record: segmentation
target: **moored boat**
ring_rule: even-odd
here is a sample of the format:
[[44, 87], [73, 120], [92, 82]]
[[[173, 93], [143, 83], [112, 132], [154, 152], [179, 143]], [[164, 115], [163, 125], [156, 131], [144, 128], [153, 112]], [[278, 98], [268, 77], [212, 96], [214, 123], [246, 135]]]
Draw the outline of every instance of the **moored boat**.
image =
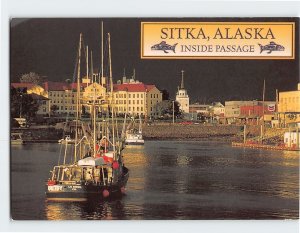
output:
[[139, 127], [137, 130], [135, 127], [135, 120], [133, 117], [131, 123], [128, 127], [127, 132], [126, 130], [125, 143], [127, 145], [144, 145], [144, 141], [142, 133], [142, 122], [140, 116], [139, 117]]
[[[64, 152], [63, 163], [53, 167], [49, 178], [46, 184], [46, 196], [49, 201], [84, 201], [97, 200], [124, 194], [127, 181], [129, 177], [129, 171], [125, 166], [122, 159], [122, 144], [119, 137], [115, 120], [114, 106], [114, 102], [111, 88], [111, 100], [109, 104], [111, 111], [111, 118], [107, 119], [97, 126], [96, 121], [97, 116], [96, 111], [101, 111], [102, 106], [107, 104], [103, 96], [96, 96], [96, 89], [91, 99], [87, 99], [85, 104], [90, 106], [92, 119], [91, 125], [86, 125], [86, 123], [80, 122], [79, 116], [81, 100], [80, 97], [80, 74], [78, 71], [77, 78], [77, 107], [75, 137], [74, 145], [70, 145], [66, 139], [64, 145]], [[78, 56], [78, 63], [80, 66], [80, 56], [81, 52], [82, 34], [80, 37]], [[110, 43], [110, 36], [108, 33], [109, 57], [111, 60]], [[110, 73], [110, 88], [113, 87], [111, 71]]]
[[22, 145], [24, 142], [22, 138], [22, 133], [11, 133], [11, 145]]

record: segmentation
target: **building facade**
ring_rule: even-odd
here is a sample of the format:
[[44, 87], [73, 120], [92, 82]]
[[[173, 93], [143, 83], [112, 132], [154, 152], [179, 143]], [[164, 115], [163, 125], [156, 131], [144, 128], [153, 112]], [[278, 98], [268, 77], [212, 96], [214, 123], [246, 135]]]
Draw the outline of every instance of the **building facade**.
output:
[[182, 72], [182, 75], [181, 84], [176, 94], [176, 100], [179, 104], [179, 106], [180, 110], [184, 113], [189, 113], [189, 97], [187, 93], [187, 91], [184, 87], [184, 71], [180, 71]]
[[300, 123], [300, 83], [298, 83], [297, 90], [293, 91], [279, 92], [278, 113], [278, 117], [280, 126], [282, 127], [286, 127], [287, 125]]
[[133, 116], [140, 115], [147, 117], [153, 117], [158, 116], [158, 112], [155, 106], [162, 101], [162, 94], [155, 85], [148, 85], [138, 82], [140, 83], [128, 83], [118, 84], [114, 85], [114, 91], [115, 109], [118, 114], [123, 114], [127, 113]]

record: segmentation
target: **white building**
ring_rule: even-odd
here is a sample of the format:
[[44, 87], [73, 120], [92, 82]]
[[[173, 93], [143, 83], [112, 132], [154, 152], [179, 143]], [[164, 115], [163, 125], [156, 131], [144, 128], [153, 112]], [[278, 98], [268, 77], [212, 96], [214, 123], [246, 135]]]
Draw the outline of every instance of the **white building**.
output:
[[179, 104], [180, 110], [181, 110], [185, 113], [189, 113], [189, 97], [187, 93], [187, 91], [184, 87], [184, 74], [183, 76], [184, 71], [182, 69], [182, 76], [180, 88], [178, 88], [178, 90], [176, 94], [176, 100]]

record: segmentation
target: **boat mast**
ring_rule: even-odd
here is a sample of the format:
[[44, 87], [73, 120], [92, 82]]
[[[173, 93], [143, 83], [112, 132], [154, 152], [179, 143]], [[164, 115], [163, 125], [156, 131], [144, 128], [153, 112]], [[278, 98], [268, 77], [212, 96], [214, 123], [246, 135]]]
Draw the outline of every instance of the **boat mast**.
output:
[[96, 157], [96, 111], [95, 107], [96, 93], [96, 85], [95, 87], [96, 80], [93, 79], [93, 65], [92, 50], [91, 53], [91, 69], [93, 84], [94, 93], [93, 94], [93, 102], [92, 106], [93, 118], [93, 139], [94, 143], [93, 147], [94, 155], [92, 156]]
[[[115, 153], [115, 137], [114, 120], [114, 104], [113, 91], [113, 87], [112, 72], [111, 55], [111, 50], [110, 37], [110, 33], [108, 33], [108, 37], [109, 53], [109, 60], [110, 74], [109, 72], [110, 80], [110, 90], [111, 98], [112, 114], [112, 129], [113, 145], [113, 150]], [[115, 154], [114, 152], [114, 159], [116, 159]]]
[[[103, 79], [104, 78], [103, 71], [104, 67], [103, 66], [103, 55], [104, 57], [103, 52], [103, 29], [104, 31], [103, 24], [103, 20], [101, 23], [101, 85], [104, 86]], [[99, 79], [99, 83], [100, 85], [100, 81]]]
[[[86, 76], [87, 80], [89, 80], [89, 66], [88, 68], [89, 64], [88, 50], [89, 52], [88, 48], [88, 44], [86, 47], [86, 74], [87, 78]], [[88, 82], [87, 85], [88, 87]]]
[[78, 61], [77, 78], [77, 104], [76, 111], [77, 109], [76, 116], [76, 122], [75, 145], [75, 153], [74, 155], [75, 159], [74, 161], [78, 160], [77, 159], [77, 150], [76, 146], [78, 141], [78, 123], [79, 119], [80, 105], [80, 69], [81, 51], [82, 37], [82, 33], [80, 33], [80, 37], [78, 51]]
[[261, 130], [261, 142], [263, 142], [264, 133], [265, 119], [265, 80], [264, 78], [263, 87], [263, 101], [262, 99], [263, 103], [263, 116]]

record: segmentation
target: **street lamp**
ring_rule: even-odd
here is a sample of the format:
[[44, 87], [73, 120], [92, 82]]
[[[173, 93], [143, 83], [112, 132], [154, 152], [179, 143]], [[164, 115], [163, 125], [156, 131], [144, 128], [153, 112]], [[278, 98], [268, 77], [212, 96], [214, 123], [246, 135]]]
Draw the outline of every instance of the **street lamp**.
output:
[[20, 94], [21, 99], [20, 104], [20, 118], [22, 118], [22, 94]]
[[172, 101], [173, 110], [172, 115], [173, 123], [174, 125], [174, 101]]

